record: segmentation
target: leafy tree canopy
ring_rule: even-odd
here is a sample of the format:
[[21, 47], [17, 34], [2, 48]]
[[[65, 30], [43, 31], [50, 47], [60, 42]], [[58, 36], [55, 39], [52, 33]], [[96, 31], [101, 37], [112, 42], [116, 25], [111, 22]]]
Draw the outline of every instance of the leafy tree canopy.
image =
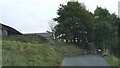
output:
[[60, 38], [61, 39], [65, 39], [75, 43], [76, 41], [79, 42], [81, 41], [79, 40], [85, 41], [86, 43], [86, 38], [91, 39], [90, 36], [91, 38], [91, 32], [93, 28], [93, 19], [94, 21], [93, 15], [92, 13], [85, 9], [84, 5], [80, 3], [76, 2], [68, 2], [67, 5], [60, 5], [60, 9], [59, 7], [57, 14], [58, 14], [58, 17], [53, 19], [53, 20], [58, 22], [58, 25], [54, 28], [56, 29], [55, 33], [56, 37]]

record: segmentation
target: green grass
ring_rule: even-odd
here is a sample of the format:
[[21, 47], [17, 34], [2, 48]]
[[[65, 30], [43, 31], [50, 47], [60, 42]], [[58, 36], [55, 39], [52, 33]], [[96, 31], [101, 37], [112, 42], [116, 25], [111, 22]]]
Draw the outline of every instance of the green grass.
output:
[[[65, 46], [63, 45], [59, 46], [61, 45], [55, 45], [58, 47], [56, 47], [52, 45], [49, 44], [51, 43], [43, 43], [39, 44], [35, 43], [31, 43], [18, 41], [13, 41], [3, 40], [2, 50], [3, 54], [2, 52], [3, 61], [2, 59], [3, 63], [2, 62], [3, 66], [60, 66], [60, 64], [61, 64], [64, 57], [66, 56], [70, 56], [81, 55], [81, 51], [82, 52], [80, 48], [80, 47], [74, 45], [68, 44], [70, 45], [66, 44]], [[67, 51], [65, 50], [66, 48], [67, 50]]]
[[54, 42], [53, 46], [57, 52], [58, 52], [65, 56], [69, 56], [82, 55], [83, 54], [83, 50], [78, 46], [71, 44], [66, 44], [62, 42], [55, 41], [55, 44]]
[[105, 59], [110, 66], [118, 66], [118, 58], [117, 58], [110, 56], [104, 56]]
[[47, 43], [40, 44], [28, 43], [24, 42], [12, 41], [5, 41], [4, 39], [2, 48], [3, 52], [2, 54], [3, 58], [3, 61], [2, 59], [3, 63], [2, 62], [3, 66], [56, 66], [60, 65], [61, 61], [62, 63], [63, 56], [55, 51], [56, 50]]
[[82, 49], [79, 47], [75, 45], [70, 44], [65, 47], [69, 50], [67, 50], [67, 55], [70, 56], [81, 55], [82, 53]]
[[51, 45], [52, 44], [48, 42], [47, 39], [44, 38], [40, 36], [36, 35], [17, 35], [15, 36], [11, 36], [3, 37], [2, 48], [2, 62], [3, 66], [60, 66], [64, 57], [69, 56], [81, 55], [83, 53], [82, 49], [78, 46], [70, 44], [65, 44], [61, 42], [52, 41], [55, 43]]

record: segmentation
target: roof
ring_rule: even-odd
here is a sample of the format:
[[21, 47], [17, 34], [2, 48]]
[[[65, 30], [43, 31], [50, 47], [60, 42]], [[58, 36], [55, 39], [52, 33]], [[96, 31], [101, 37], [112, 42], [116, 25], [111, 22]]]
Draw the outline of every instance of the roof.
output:
[[21, 33], [15, 29], [11, 27], [0, 23], [0, 29], [4, 30], [2, 29], [4, 29], [10, 32], [12, 36], [13, 35], [22, 35], [22, 33]]

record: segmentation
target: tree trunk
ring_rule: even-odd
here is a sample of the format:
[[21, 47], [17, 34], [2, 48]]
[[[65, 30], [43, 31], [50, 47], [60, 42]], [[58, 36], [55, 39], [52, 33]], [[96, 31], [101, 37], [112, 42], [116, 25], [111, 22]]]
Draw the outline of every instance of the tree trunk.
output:
[[105, 51], [105, 46], [103, 41], [103, 54]]

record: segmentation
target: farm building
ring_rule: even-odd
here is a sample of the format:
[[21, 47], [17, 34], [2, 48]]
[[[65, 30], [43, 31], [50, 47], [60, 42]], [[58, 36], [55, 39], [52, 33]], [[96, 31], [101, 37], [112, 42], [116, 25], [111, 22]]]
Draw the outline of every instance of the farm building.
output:
[[21, 33], [15, 29], [6, 25], [0, 23], [0, 32], [1, 30], [0, 35], [3, 36], [16, 35], [22, 35], [22, 33]]

